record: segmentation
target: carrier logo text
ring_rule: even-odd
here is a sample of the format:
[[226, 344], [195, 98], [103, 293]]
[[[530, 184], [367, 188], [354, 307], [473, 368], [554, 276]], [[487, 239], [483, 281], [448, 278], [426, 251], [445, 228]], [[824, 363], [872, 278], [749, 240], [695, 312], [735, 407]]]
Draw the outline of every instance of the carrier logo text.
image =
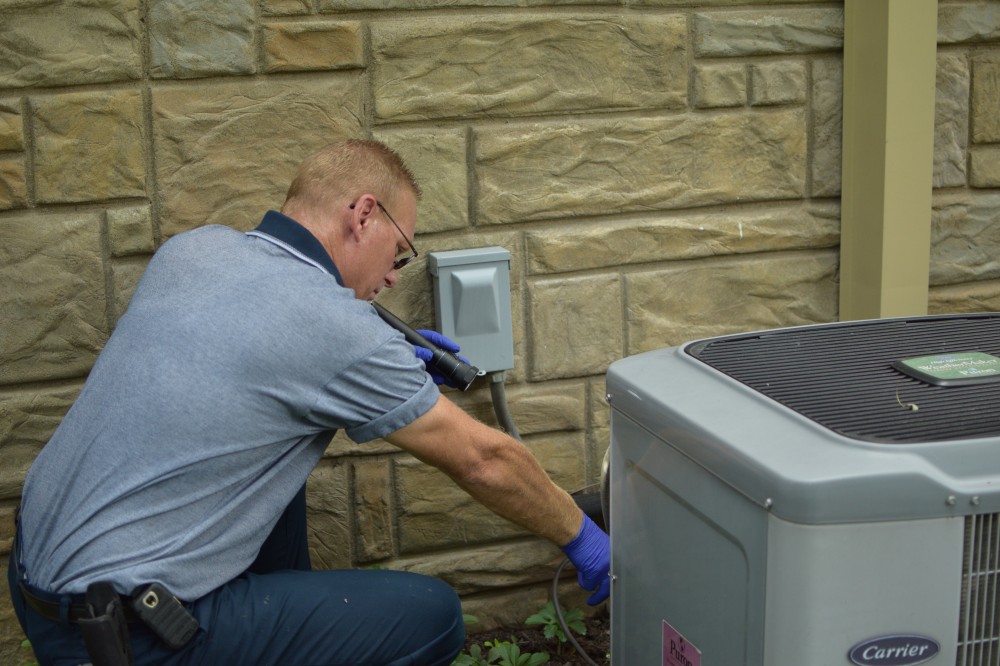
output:
[[848, 655], [851, 661], [859, 666], [912, 666], [928, 661], [938, 654], [940, 647], [936, 641], [928, 637], [916, 635], [888, 635], [869, 639], [852, 647]]

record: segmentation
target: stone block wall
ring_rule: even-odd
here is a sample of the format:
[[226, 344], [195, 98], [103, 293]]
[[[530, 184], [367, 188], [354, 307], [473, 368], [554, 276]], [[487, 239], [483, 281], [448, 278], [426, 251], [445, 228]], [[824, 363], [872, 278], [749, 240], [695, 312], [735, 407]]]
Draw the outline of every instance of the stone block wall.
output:
[[[834, 321], [837, 317], [843, 2], [814, 0], [236, 0], [0, 0], [0, 396], [0, 556], [10, 549], [11, 520], [26, 470], [71, 404], [153, 251], [168, 237], [209, 222], [251, 229], [265, 210], [279, 206], [294, 166], [318, 145], [346, 136], [375, 137], [397, 148], [425, 187], [415, 243], [422, 252], [497, 245], [510, 249], [516, 367], [508, 375], [508, 397], [525, 442], [564, 488], [576, 489], [596, 482], [609, 434], [602, 375], [616, 358], [693, 339], [750, 329]], [[381, 442], [359, 445], [338, 437], [309, 484], [314, 558], [320, 567], [380, 566], [434, 573], [453, 583], [484, 624], [522, 619], [542, 604], [559, 553], [473, 504], [441, 475]], [[994, 0], [940, 0], [931, 312], [999, 310], [1000, 299], [1000, 4]], [[412, 324], [433, 327], [431, 279], [421, 257], [382, 302]], [[0, 660], [15, 653], [20, 636], [6, 603], [0, 602]], [[481, 419], [493, 422], [488, 388], [451, 396]]]

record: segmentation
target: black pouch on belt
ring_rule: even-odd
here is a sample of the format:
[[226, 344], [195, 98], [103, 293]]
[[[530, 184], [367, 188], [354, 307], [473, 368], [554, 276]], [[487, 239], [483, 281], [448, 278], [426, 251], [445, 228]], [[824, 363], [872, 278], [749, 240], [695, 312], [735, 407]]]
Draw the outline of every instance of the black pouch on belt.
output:
[[147, 627], [169, 647], [176, 650], [187, 644], [195, 634], [199, 626], [196, 619], [168, 590], [158, 583], [153, 583], [133, 596], [131, 607]]
[[89, 584], [86, 595], [86, 601], [92, 617], [79, 619], [78, 623], [82, 633], [85, 646], [93, 666], [133, 666], [134, 662], [128, 632], [127, 622], [120, 597], [111, 584], [105, 581]]

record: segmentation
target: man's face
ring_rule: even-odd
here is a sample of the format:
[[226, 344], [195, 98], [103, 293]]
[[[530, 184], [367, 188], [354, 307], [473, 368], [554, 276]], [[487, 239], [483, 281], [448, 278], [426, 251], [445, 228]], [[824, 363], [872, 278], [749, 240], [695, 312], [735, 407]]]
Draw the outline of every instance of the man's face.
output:
[[400, 193], [394, 202], [380, 202], [385, 209], [376, 206], [372, 215], [373, 219], [364, 242], [364, 258], [355, 287], [356, 297], [365, 300], [373, 300], [383, 288], [395, 286], [398, 278], [398, 270], [394, 266], [397, 256], [410, 254], [410, 244], [406, 241], [413, 238], [416, 220], [416, 198], [412, 192], [405, 190]]

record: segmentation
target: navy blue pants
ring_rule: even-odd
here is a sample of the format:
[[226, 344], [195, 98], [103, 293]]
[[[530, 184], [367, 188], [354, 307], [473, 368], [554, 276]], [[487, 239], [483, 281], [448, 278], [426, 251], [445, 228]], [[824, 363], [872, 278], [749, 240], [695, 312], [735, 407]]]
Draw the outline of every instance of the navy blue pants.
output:
[[[304, 489], [286, 511], [247, 572], [187, 606], [198, 620], [201, 628], [189, 644], [175, 652], [164, 645], [140, 623], [129, 623], [130, 636], [137, 665], [274, 666], [362, 665], [421, 666], [448, 666], [463, 646], [465, 634], [458, 597], [450, 587], [437, 579], [405, 572], [382, 570], [310, 571], [305, 522], [305, 494]], [[26, 606], [17, 584], [17, 552], [13, 552], [8, 575], [14, 609], [41, 665], [68, 666], [89, 662], [77, 625], [48, 620]], [[66, 598], [66, 602], [80, 602], [82, 597]], [[59, 595], [48, 595], [49, 600], [60, 601]]]

